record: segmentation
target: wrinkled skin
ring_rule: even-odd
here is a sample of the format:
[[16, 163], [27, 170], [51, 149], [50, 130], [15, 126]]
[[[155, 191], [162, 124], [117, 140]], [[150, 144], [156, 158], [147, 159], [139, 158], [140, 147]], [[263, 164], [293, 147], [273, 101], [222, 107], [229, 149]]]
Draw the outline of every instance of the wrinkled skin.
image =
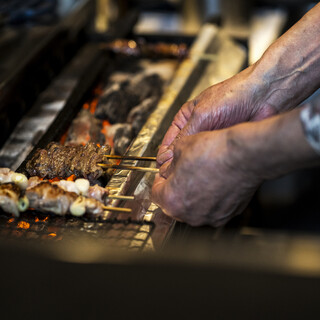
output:
[[243, 122], [261, 120], [277, 113], [276, 109], [263, 100], [263, 95], [259, 87], [258, 81], [255, 81], [251, 75], [254, 65], [233, 77], [225, 81], [210, 87], [204, 91], [194, 99], [184, 104], [176, 115], [161, 144], [157, 157], [157, 162], [162, 176], [166, 176], [165, 172], [173, 155], [174, 146], [178, 140], [185, 136], [189, 136], [200, 132], [224, 128]]
[[234, 151], [228, 137], [228, 129], [206, 132], [182, 138], [175, 144], [173, 160], [167, 169], [166, 174], [167, 178], [157, 174], [153, 187], [153, 193], [154, 201], [159, 204], [166, 214], [176, 219], [181, 220], [193, 226], [208, 225], [217, 227], [223, 225], [234, 216], [241, 213], [248, 203], [259, 185], [261, 181], [245, 167], [240, 168], [234, 155]]

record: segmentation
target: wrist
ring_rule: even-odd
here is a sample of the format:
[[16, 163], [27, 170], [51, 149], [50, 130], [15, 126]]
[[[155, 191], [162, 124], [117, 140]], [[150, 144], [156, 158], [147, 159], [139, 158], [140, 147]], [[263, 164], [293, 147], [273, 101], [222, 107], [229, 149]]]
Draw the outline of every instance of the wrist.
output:
[[230, 149], [230, 154], [232, 154], [232, 163], [237, 164], [240, 170], [245, 172], [254, 177], [260, 182], [275, 178], [301, 168], [309, 167], [320, 164], [320, 158], [306, 141], [299, 115], [301, 110], [295, 110], [290, 112], [261, 121], [242, 124], [232, 127], [228, 133], [228, 145]]

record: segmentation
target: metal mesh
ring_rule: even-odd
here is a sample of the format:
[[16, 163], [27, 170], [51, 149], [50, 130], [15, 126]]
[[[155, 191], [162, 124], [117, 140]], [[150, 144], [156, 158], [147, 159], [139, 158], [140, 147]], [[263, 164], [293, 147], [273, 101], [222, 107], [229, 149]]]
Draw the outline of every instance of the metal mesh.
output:
[[0, 237], [13, 238], [19, 238], [23, 240], [50, 241], [62, 241], [65, 239], [77, 241], [81, 234], [94, 238], [99, 239], [99, 241], [106, 241], [106, 245], [111, 246], [119, 247], [132, 250], [142, 250], [150, 237], [154, 228], [154, 224], [150, 222], [145, 222], [126, 220], [111, 219], [103, 221], [90, 221], [77, 218], [59, 217], [47, 215], [39, 215], [27, 214], [19, 218], [8, 217], [4, 215], [0, 215]]

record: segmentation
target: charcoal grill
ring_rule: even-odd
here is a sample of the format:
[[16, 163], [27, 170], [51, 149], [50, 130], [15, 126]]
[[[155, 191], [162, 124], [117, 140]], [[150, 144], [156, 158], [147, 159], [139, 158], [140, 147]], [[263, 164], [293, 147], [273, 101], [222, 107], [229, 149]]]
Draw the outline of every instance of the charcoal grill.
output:
[[[93, 221], [64, 217], [55, 217], [29, 211], [17, 219], [4, 215], [0, 215], [0, 236], [32, 241], [55, 242], [76, 239], [82, 235], [104, 240], [107, 246], [138, 250], [154, 249], [161, 247], [172, 230], [175, 222], [164, 214], [150, 199], [150, 193], [154, 173], [142, 173], [125, 170], [117, 170], [108, 183], [112, 195], [135, 195], [135, 201], [112, 200], [111, 205], [131, 208], [133, 213], [108, 213], [98, 221]], [[0, 150], [0, 165], [20, 172], [24, 172], [25, 165], [37, 148], [42, 148], [52, 141], [59, 141], [85, 101], [92, 97], [92, 92], [99, 82], [102, 74], [108, 73], [112, 74], [114, 67], [114, 55], [104, 51], [99, 43], [87, 40], [78, 43], [73, 52], [73, 56], [60, 73], [58, 73], [46, 88], [26, 110], [21, 119], [15, 126]], [[154, 111], [130, 146], [127, 155], [138, 156], [155, 155], [159, 144], [166, 129], [177, 110], [190, 96], [190, 92], [196, 90], [196, 85], [209, 64], [213, 64], [212, 59], [219, 59], [218, 53], [224, 38], [219, 35], [217, 27], [210, 25], [205, 25], [195, 40], [191, 38], [182, 38], [190, 44], [193, 41], [188, 58], [181, 62], [170, 83]], [[123, 164], [134, 166], [148, 164], [139, 161], [125, 160]], [[235, 55], [234, 59], [240, 62], [238, 68], [242, 66], [244, 55]], [[148, 41], [165, 41], [161, 36], [152, 36]], [[120, 35], [116, 33], [108, 36], [113, 39]], [[84, 6], [82, 10], [88, 10], [88, 6]], [[81, 10], [77, 13], [82, 16]], [[77, 30], [81, 29], [78, 23]]]

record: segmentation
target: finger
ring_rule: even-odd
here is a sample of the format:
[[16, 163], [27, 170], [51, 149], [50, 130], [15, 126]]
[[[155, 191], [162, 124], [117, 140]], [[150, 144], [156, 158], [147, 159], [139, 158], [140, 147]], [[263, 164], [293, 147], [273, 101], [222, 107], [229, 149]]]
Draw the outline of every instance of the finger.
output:
[[161, 146], [158, 153], [157, 158], [157, 163], [159, 167], [163, 166], [166, 162], [171, 160], [173, 156], [173, 151], [166, 146]]
[[166, 162], [159, 168], [159, 172], [160, 176], [166, 179], [167, 179], [172, 171], [171, 169], [172, 165], [172, 159]]
[[175, 117], [172, 123], [164, 137], [161, 145], [158, 152], [157, 158], [157, 162], [160, 167], [164, 162], [169, 160], [174, 155], [170, 152], [171, 151], [167, 152], [168, 148], [180, 132], [182, 128], [186, 125], [192, 113], [192, 111], [195, 105], [195, 101], [189, 101], [183, 105]]
[[158, 174], [156, 174], [154, 182], [152, 188], [152, 201], [158, 205], [163, 211], [163, 212], [172, 217], [172, 216], [169, 209], [168, 211], [168, 207], [167, 202], [169, 198], [168, 191], [168, 184], [167, 179], [166, 179], [162, 177]]

